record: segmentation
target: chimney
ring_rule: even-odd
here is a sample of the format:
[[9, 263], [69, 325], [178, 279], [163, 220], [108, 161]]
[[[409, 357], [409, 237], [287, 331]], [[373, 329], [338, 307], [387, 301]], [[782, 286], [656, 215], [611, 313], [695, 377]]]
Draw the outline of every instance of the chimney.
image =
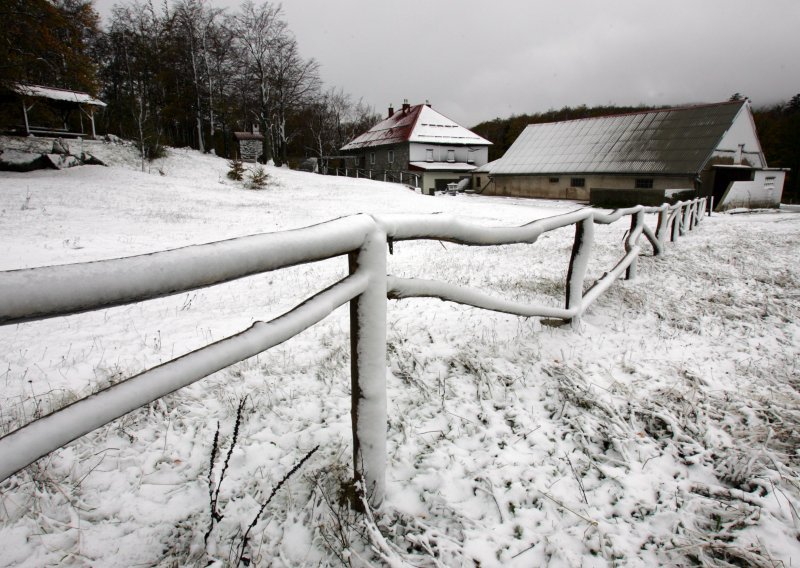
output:
[[426, 99], [425, 104], [427, 107], [431, 107], [431, 104], [428, 99]]
[[745, 144], [739, 144], [735, 155], [734, 162], [735, 165], [741, 165], [743, 157]]
[[408, 99], [404, 99], [404, 101], [402, 106], [402, 110], [405, 114], [410, 108], [410, 104], [408, 103]]
[[388, 118], [390, 118], [392, 117], [394, 113], [394, 109], [392, 104], [390, 103], [389, 107], [388, 108]]

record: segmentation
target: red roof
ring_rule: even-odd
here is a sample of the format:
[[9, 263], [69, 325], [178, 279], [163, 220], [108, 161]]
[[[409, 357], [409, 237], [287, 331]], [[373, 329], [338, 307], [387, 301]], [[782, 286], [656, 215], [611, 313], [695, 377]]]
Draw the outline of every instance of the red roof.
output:
[[376, 146], [401, 143], [409, 140], [421, 111], [425, 105], [420, 104], [412, 106], [405, 110], [401, 109], [397, 111], [391, 116], [377, 124], [342, 147], [342, 150], [350, 150]]

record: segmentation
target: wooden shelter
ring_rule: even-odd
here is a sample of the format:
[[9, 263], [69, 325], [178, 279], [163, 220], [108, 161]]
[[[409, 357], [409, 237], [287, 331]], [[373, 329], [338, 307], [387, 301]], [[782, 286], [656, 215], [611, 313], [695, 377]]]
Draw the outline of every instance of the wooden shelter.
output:
[[[21, 106], [24, 125], [15, 125], [14, 131], [28, 135], [63, 136], [86, 136], [84, 121], [84, 117], [88, 118], [92, 138], [96, 137], [94, 115], [97, 110], [106, 107], [105, 103], [87, 93], [45, 86], [24, 84], [19, 84], [14, 86], [4, 98], [15, 102]], [[75, 110], [79, 111], [77, 124], [71, 124], [70, 117]], [[35, 113], [36, 108], [44, 105], [46, 112]], [[46, 122], [46, 124], [35, 124], [34, 121]]]

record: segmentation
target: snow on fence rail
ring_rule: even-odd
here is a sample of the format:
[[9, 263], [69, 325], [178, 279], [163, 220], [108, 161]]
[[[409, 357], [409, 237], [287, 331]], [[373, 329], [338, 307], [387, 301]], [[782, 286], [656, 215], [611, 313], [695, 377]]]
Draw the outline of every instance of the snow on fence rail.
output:
[[[430, 297], [519, 316], [539, 316], [575, 321], [624, 271], [627, 278], [634, 278], [643, 234], [651, 244], [655, 255], [662, 254], [667, 240], [674, 240], [699, 224], [706, 204], [704, 198], [657, 207], [638, 206], [606, 213], [588, 208], [539, 220], [517, 227], [485, 227], [448, 215], [351, 216], [296, 230], [251, 236], [120, 259], [0, 272], [0, 326], [129, 304], [188, 291], [286, 267], [348, 255], [349, 275], [271, 321], [254, 323], [250, 328], [143, 372], [38, 419], [0, 438], [0, 481], [67, 443], [128, 413], [211, 374], [274, 347], [315, 324], [346, 303], [350, 304], [351, 348], [351, 407], [354, 477], [364, 481], [372, 504], [380, 505], [385, 487], [387, 406], [386, 401], [386, 321], [387, 299]], [[480, 291], [436, 281], [387, 276], [387, 248], [397, 241], [430, 239], [476, 246], [534, 243], [544, 232], [575, 224], [576, 230], [566, 281], [566, 308], [531, 305], [496, 298]], [[583, 284], [592, 247], [594, 224], [610, 224], [625, 216], [630, 217], [630, 229], [624, 243], [625, 255], [584, 293]], [[655, 231], [645, 224], [645, 213], [658, 213]]]

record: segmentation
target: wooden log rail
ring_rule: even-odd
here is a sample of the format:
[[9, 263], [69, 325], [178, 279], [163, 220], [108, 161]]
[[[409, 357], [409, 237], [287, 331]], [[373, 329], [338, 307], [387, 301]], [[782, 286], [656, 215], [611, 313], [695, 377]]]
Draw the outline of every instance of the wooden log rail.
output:
[[[348, 276], [271, 321], [254, 323], [250, 328], [143, 372], [31, 422], [0, 438], [0, 481], [67, 443], [132, 411], [225, 368], [274, 347], [324, 319], [336, 309], [349, 302], [351, 333], [351, 409], [354, 476], [363, 482], [372, 505], [379, 506], [385, 494], [386, 445], [386, 323], [387, 299], [428, 297], [525, 317], [536, 316], [576, 321], [598, 297], [625, 273], [626, 278], [634, 278], [643, 234], [657, 255], [663, 254], [667, 240], [676, 240], [701, 222], [706, 198], [657, 207], [639, 206], [607, 212], [587, 208], [514, 227], [485, 227], [450, 215], [355, 215], [296, 230], [256, 235], [120, 259], [0, 272], [0, 325], [14, 324], [118, 306], [185, 292], [257, 274], [346, 255], [350, 266]], [[496, 298], [482, 291], [436, 281], [387, 276], [387, 245], [400, 241], [432, 239], [473, 246], [488, 246], [535, 242], [543, 233], [574, 224], [575, 236], [566, 282], [565, 308], [527, 304]], [[584, 292], [583, 285], [593, 244], [594, 225], [611, 223], [630, 216], [630, 229], [624, 242], [624, 256]], [[655, 230], [644, 224], [647, 213], [658, 213]]]

